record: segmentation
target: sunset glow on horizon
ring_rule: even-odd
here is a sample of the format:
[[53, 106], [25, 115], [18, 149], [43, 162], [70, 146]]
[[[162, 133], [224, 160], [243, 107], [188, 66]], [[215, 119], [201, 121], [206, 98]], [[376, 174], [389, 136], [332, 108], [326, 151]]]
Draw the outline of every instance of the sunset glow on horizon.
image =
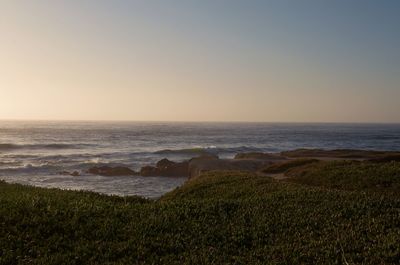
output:
[[211, 121], [308, 122], [400, 122], [400, 11], [400, 1], [319, 1], [315, 0], [297, 1], [177, 1], [6, 1], [0, 2], [0, 119], [100, 120]]

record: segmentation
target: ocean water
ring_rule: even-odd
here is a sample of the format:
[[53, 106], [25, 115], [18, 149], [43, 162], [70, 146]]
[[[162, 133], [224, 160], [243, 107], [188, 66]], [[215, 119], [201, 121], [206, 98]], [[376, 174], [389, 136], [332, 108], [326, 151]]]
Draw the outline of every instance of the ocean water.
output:
[[[178, 162], [196, 156], [203, 152], [209, 152], [227, 158], [233, 157], [236, 153], [257, 151], [266, 152], [276, 152], [301, 148], [314, 148], [335, 149], [340, 148], [386, 150], [400, 151], [400, 124], [344, 124], [256, 123], [178, 123], [156, 122], [58, 122], [42, 121], [38, 122], [8, 121], [0, 121], [0, 178], [6, 181], [44, 187], [54, 187], [66, 189], [89, 190], [108, 194], [125, 195], [138, 195], [152, 198], [156, 198], [182, 184], [186, 178], [178, 177], [106, 177], [84, 174], [85, 170], [93, 166], [108, 165], [112, 166], [121, 165], [137, 170], [143, 165], [154, 164], [164, 157]], [[79, 171], [83, 174], [77, 177], [60, 175], [59, 171]]]

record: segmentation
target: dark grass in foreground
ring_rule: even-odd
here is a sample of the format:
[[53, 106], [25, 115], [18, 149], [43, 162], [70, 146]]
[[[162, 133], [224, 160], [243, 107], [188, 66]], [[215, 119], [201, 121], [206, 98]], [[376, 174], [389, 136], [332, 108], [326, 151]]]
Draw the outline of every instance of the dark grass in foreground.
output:
[[[292, 183], [277, 182], [270, 178], [243, 173], [227, 172], [214, 172], [187, 182], [184, 186], [166, 195], [157, 201], [150, 201], [135, 197], [123, 198], [98, 195], [93, 193], [42, 189], [0, 183], [0, 264], [84, 264], [246, 264], [397, 264], [400, 259], [400, 197], [395, 187], [389, 195], [379, 191], [363, 192], [363, 186], [355, 185], [354, 191], [339, 190]], [[359, 180], [359, 175], [373, 177], [377, 172], [379, 178], [398, 183], [399, 165], [387, 164], [390, 169], [380, 168], [374, 169], [366, 167], [361, 175], [356, 166], [348, 168], [347, 175], [351, 182], [333, 186], [339, 189]], [[331, 170], [323, 167], [316, 176]], [[312, 184], [331, 187], [324, 181]], [[329, 177], [330, 181], [335, 182], [336, 177]]]

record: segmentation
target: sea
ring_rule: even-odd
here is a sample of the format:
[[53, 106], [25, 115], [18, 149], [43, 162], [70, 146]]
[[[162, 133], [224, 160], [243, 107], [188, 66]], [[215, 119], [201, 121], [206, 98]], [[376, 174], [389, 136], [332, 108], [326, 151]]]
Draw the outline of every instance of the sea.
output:
[[[222, 158], [233, 158], [235, 154], [243, 152], [277, 152], [302, 148], [342, 149], [385, 150], [400, 151], [400, 124], [351, 124], [329, 123], [206, 123], [184, 122], [139, 122], [27, 121], [0, 121], [0, 179], [12, 183], [17, 183], [42, 187], [93, 191], [106, 194], [123, 196], [136, 195], [151, 198], [157, 198], [181, 185], [187, 180], [183, 177], [151, 177], [131, 176], [109, 177], [92, 175], [85, 173], [90, 167], [103, 165], [114, 166], [126, 166], [138, 171], [143, 165], [153, 165], [163, 157], [175, 161], [181, 161], [206, 153], [215, 154]], [[61, 175], [62, 171], [78, 171], [82, 174], [78, 176]]]

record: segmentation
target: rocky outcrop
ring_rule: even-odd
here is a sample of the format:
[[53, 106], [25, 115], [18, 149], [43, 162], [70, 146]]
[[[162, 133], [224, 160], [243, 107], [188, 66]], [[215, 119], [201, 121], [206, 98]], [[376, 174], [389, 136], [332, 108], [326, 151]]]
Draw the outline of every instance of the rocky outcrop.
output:
[[98, 167], [93, 167], [88, 169], [87, 173], [103, 176], [129, 176], [138, 175], [138, 173], [127, 167], [119, 166], [115, 167], [105, 166], [102, 166]]
[[167, 159], [163, 159], [159, 161], [158, 161], [156, 165], [157, 166], [145, 166], [141, 168], [140, 173], [141, 176], [168, 176], [185, 177], [189, 176], [188, 166], [188, 162], [187, 161], [179, 162], [174, 162]]
[[151, 166], [143, 166], [139, 172], [139, 175], [142, 176], [160, 176], [158, 175], [159, 173], [159, 169], [158, 171], [157, 167]]
[[62, 171], [57, 173], [60, 175], [65, 175], [76, 176], [80, 176], [80, 173], [77, 171], [70, 172], [68, 171]]
[[178, 162], [174, 162], [167, 159], [163, 159], [157, 162], [156, 166], [145, 166], [141, 168], [140, 173], [141, 176], [179, 176], [192, 178], [209, 171], [221, 171], [230, 170], [255, 172], [268, 165], [273, 164], [272, 160], [248, 159], [219, 159], [218, 156], [208, 154], [194, 158], [193, 158], [188, 161]]
[[176, 165], [178, 163], [169, 160], [165, 158], [161, 160], [156, 163], [156, 167], [161, 169], [166, 168], [170, 168]]
[[[107, 176], [132, 176], [134, 175], [147, 176], [186, 177], [193, 178], [209, 171], [241, 171], [270, 173], [283, 171], [289, 167], [296, 166], [300, 163], [309, 163], [317, 161], [312, 159], [296, 160], [296, 158], [317, 158], [320, 160], [339, 160], [348, 159], [367, 160], [374, 163], [393, 161], [400, 161], [400, 152], [385, 152], [357, 150], [331, 150], [309, 149], [298, 149], [298, 150], [283, 152], [279, 154], [255, 152], [249, 153], [239, 153], [232, 159], [220, 159], [217, 155], [206, 154], [181, 162], [174, 162], [165, 158], [157, 162], [155, 166], [148, 165], [141, 168], [140, 172], [136, 172], [129, 168], [122, 166], [112, 167], [108, 166], [92, 167], [85, 173]], [[70, 172], [64, 171], [59, 174], [77, 176], [81, 175], [78, 171]]]

